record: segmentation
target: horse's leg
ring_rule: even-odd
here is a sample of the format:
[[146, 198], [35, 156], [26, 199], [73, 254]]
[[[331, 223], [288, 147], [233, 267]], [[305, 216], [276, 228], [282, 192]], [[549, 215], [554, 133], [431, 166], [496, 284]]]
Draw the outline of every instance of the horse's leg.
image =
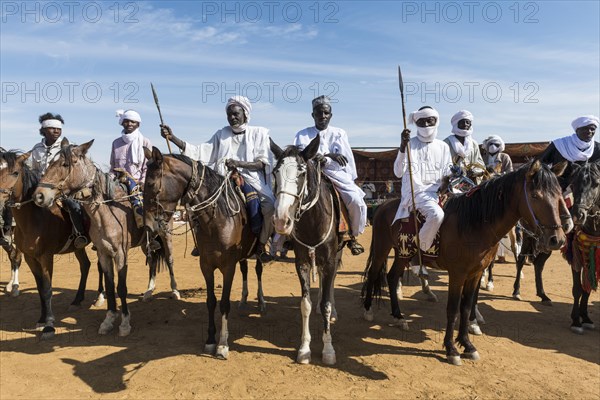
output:
[[[247, 307], [247, 300], [249, 292], [248, 285], [248, 264], [247, 260], [240, 260], [239, 263], [242, 276], [242, 291], [241, 298], [238, 308], [243, 309]], [[256, 263], [258, 268], [259, 259], [258, 259]]]
[[44, 255], [39, 260], [31, 256], [25, 255], [25, 259], [31, 270], [35, 278], [37, 288], [41, 303], [41, 315], [36, 327], [42, 329], [41, 340], [51, 339], [55, 333], [54, 323], [55, 319], [51, 308], [52, 288], [53, 260], [53, 255]]
[[156, 280], [157, 270], [158, 265], [157, 258], [151, 251], [148, 257], [149, 261], [149, 277], [148, 286], [142, 297], [142, 301], [146, 302], [152, 300], [155, 287]]
[[128, 269], [126, 248], [124, 252], [120, 252], [115, 259], [118, 271], [118, 283], [117, 290], [121, 303], [121, 308], [122, 320], [119, 329], [119, 336], [128, 336], [131, 331], [130, 319], [131, 315], [128, 307], [127, 300], [128, 289], [127, 288], [127, 275]]
[[[438, 299], [431, 289], [429, 285], [428, 278], [422, 276], [418, 276], [421, 282], [422, 290], [427, 296], [427, 300], [433, 302], [438, 302]], [[430, 275], [425, 275], [428, 276]]]
[[[169, 271], [171, 292], [171, 298], [179, 300], [181, 296], [178, 290], [178, 286], [175, 278], [174, 271], [173, 245], [172, 238], [172, 234], [167, 233], [164, 237], [161, 237], [163, 244], [164, 253], [164, 257], [167, 267]], [[172, 229], [172, 220], [171, 218], [169, 227]]]
[[75, 298], [71, 304], [69, 308], [81, 308], [81, 303], [84, 299], [87, 281], [88, 276], [91, 263], [86, 253], [85, 249], [78, 249], [73, 252], [79, 263], [81, 276], [77, 292]]
[[551, 306], [552, 302], [550, 298], [546, 295], [543, 287], [543, 283], [542, 276], [544, 267], [546, 262], [551, 255], [551, 252], [542, 252], [537, 255], [534, 260], [535, 279], [536, 289], [536, 295], [541, 298], [542, 304], [545, 305]]
[[260, 315], [266, 315], [267, 309], [267, 305], [264, 296], [262, 286], [262, 279], [263, 265], [261, 261], [257, 259], [256, 263], [255, 270], [257, 278], [257, 297], [259, 305]]
[[516, 260], [516, 276], [515, 281], [513, 287], [514, 288], [513, 292], [512, 297], [517, 300], [521, 300], [522, 299], [520, 293], [520, 283], [522, 275], [521, 272], [523, 268], [526, 259], [526, 255], [519, 255]]
[[590, 318], [588, 314], [588, 301], [591, 294], [584, 291], [583, 290], [582, 295], [580, 302], [580, 315], [582, 323], [582, 328], [592, 330], [596, 328], [593, 322]]
[[464, 280], [450, 274], [449, 279], [449, 283], [447, 307], [447, 321], [446, 332], [444, 338], [444, 345], [448, 362], [454, 365], [461, 365], [460, 355], [454, 344], [453, 336], [456, 318], [458, 313], [462, 290], [462, 281]]
[[4, 290], [13, 297], [17, 297], [20, 293], [19, 286], [19, 271], [20, 265], [22, 261], [22, 253], [13, 245], [4, 245], [3, 247], [6, 251], [8, 256], [11, 263], [11, 277]]
[[[385, 275], [386, 261], [389, 253], [392, 248], [391, 234], [381, 237], [383, 232], [389, 232], [389, 228], [387, 231], [382, 230], [378, 231], [373, 228], [372, 241], [365, 271], [365, 277], [361, 294], [363, 301], [363, 305], [364, 309], [363, 318], [368, 321], [373, 321], [374, 315], [372, 308], [373, 295], [380, 296], [381, 292], [381, 288], [384, 284], [383, 279]], [[395, 250], [397, 259], [398, 255], [397, 250]], [[403, 271], [399, 271], [401, 276]]]
[[510, 242], [511, 250], [513, 254], [515, 261], [517, 260], [520, 251], [519, 250], [519, 246], [516, 235], [516, 229], [514, 226], [509, 232], [508, 234]]
[[478, 315], [483, 320], [478, 310], [478, 298], [481, 284], [481, 278], [477, 280], [477, 285], [474, 294], [471, 308], [469, 318], [468, 328], [468, 332], [472, 334], [478, 336], [483, 334], [478, 324], [479, 320]]
[[581, 280], [581, 271], [577, 272], [571, 269], [572, 275], [572, 285], [573, 305], [572, 309], [571, 314], [572, 323], [570, 328], [572, 332], [579, 334], [583, 334], [584, 331], [582, 323], [581, 324], [580, 300], [584, 291], [582, 287]]
[[[310, 343], [311, 339], [309, 321], [312, 305], [310, 298], [310, 274], [311, 268], [309, 264], [305, 263], [301, 265], [297, 264], [296, 267], [297, 272], [300, 282], [302, 294], [301, 304], [302, 324], [302, 329], [301, 344], [298, 352], [296, 361], [302, 364], [306, 364], [310, 363], [311, 359]], [[298, 255], [295, 256], [298, 260]]]
[[408, 330], [408, 324], [402, 314], [399, 306], [398, 291], [398, 287], [400, 284], [400, 277], [408, 261], [395, 256], [392, 266], [386, 276], [388, 285], [391, 309], [391, 314], [393, 318], [392, 322], [389, 326], [395, 326], [399, 327], [403, 330]]
[[99, 280], [97, 293], [97, 297], [93, 304], [94, 307], [100, 307], [104, 305], [105, 299], [104, 279], [104, 273], [101, 265], [99, 259], [97, 263], [97, 268], [99, 277], [98, 280]]
[[207, 340], [205, 344], [204, 352], [211, 355], [215, 354], [216, 348], [216, 338], [215, 311], [217, 302], [214, 290], [214, 268], [211, 266], [204, 266], [208, 263], [202, 263], [201, 268], [205, 279], [207, 290], [207, 305], [209, 321], [208, 326], [208, 333]]
[[333, 283], [337, 269], [336, 262], [338, 260], [330, 260], [324, 267], [321, 279], [323, 290], [323, 297], [320, 306], [324, 327], [322, 338], [323, 342], [322, 360], [325, 365], [334, 365], [336, 362], [336, 357], [334, 348], [332, 344], [331, 323], [333, 304]]
[[491, 292], [494, 288], [493, 280], [493, 273], [494, 261], [492, 261], [489, 265], [487, 269], [488, 275], [487, 279], [487, 283], [485, 287], [486, 290]]
[[103, 270], [104, 274], [106, 289], [106, 294], [108, 305], [108, 310], [105, 318], [99, 328], [98, 333], [102, 335], [109, 333], [113, 329], [113, 325], [118, 316], [116, 304], [114, 276], [113, 258], [109, 255], [99, 249], [97, 250], [98, 258]]
[[478, 360], [480, 358], [476, 349], [469, 339], [469, 317], [473, 309], [473, 305], [476, 300], [476, 289], [479, 284], [480, 276], [478, 275], [467, 280], [464, 285], [461, 298], [460, 307], [460, 319], [459, 330], [457, 338], [457, 342], [464, 347], [463, 357], [474, 360]]
[[228, 320], [230, 309], [230, 296], [236, 267], [236, 263], [234, 260], [229, 266], [225, 266], [223, 273], [223, 287], [220, 305], [221, 319], [222, 317], [219, 342], [216, 351], [216, 357], [222, 359], [227, 359], [229, 351], [228, 340]]

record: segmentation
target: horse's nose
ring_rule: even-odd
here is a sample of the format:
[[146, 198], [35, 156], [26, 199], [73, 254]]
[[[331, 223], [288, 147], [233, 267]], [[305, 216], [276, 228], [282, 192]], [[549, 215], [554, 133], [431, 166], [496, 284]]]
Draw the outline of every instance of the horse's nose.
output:
[[43, 205], [44, 201], [44, 197], [43, 193], [39, 193], [39, 192], [34, 195], [34, 200], [35, 204], [39, 206]]
[[564, 238], [560, 238], [556, 235], [554, 235], [549, 238], [549, 245], [550, 249], [556, 250], [561, 248], [564, 244], [565, 242]]
[[572, 219], [573, 217], [573, 222], [577, 224], [582, 224], [584, 220], [585, 222], [586, 216], [586, 211], [580, 208], [578, 208], [573, 210], [573, 214]]

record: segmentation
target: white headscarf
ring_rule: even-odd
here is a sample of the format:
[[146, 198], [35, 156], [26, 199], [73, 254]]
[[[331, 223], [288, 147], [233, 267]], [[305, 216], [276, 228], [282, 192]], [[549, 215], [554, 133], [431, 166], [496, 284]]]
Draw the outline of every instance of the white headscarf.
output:
[[600, 123], [599, 118], [593, 115], [586, 115], [575, 119], [571, 124], [573, 129], [576, 130], [581, 127], [582, 127], [594, 124], [597, 130], [600, 125]]
[[415, 111], [409, 114], [409, 123], [416, 124], [417, 121], [422, 118], [435, 117], [436, 119], [436, 123], [434, 126], [426, 127], [417, 127], [417, 136], [419, 140], [425, 143], [432, 142], [436, 137], [439, 124], [439, 113], [435, 109], [431, 108], [425, 108], [419, 111]]
[[[593, 139], [588, 142], [583, 141], [577, 137], [577, 133], [572, 135], [557, 139], [553, 141], [556, 148], [565, 159], [572, 162], [579, 161], [587, 161], [593, 155], [594, 149], [594, 143]], [[581, 126], [587, 126], [588, 124]]]
[[486, 152], [484, 159], [486, 167], [490, 167], [495, 168], [499, 162], [498, 157], [501, 152], [505, 150], [505, 144], [503, 140], [499, 136], [495, 135], [491, 135], [484, 140], [482, 145]]
[[236, 133], [240, 133], [246, 130], [246, 128], [250, 119], [250, 114], [252, 110], [251, 104], [248, 98], [244, 96], [238, 96], [234, 96], [228, 99], [227, 103], [225, 108], [226, 112], [231, 105], [235, 105], [239, 106], [243, 109], [246, 119], [245, 123], [237, 127], [230, 127]]
[[47, 127], [53, 128], [57, 128], [62, 129], [63, 127], [63, 125], [61, 121], [56, 119], [48, 119], [41, 122], [41, 128], [49, 128]]
[[[126, 144], [131, 144], [127, 155], [132, 164], [138, 164], [142, 163], [145, 157], [143, 148], [144, 140], [139, 128], [129, 134], [123, 129], [121, 132], [121, 137]], [[119, 125], [122, 125], [124, 120], [129, 120], [141, 123], [141, 115], [135, 111], [131, 110], [123, 111], [125, 110], [117, 110], [116, 115], [119, 119]]]
[[463, 119], [467, 119], [473, 122], [473, 114], [466, 110], [461, 110], [454, 115], [451, 119], [452, 129], [452, 133], [458, 136], [464, 137], [469, 136], [473, 133], [473, 127], [472, 124], [468, 130], [460, 129], [458, 127], [458, 122]]

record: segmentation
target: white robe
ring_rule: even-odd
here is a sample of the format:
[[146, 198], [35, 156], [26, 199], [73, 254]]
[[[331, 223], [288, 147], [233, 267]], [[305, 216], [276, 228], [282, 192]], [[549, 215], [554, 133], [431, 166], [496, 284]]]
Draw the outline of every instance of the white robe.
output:
[[30, 158], [26, 161], [38, 178], [41, 178], [45, 173], [50, 163], [56, 159], [61, 149], [61, 143], [64, 136], [60, 136], [51, 146], [47, 146], [44, 138], [32, 148]]
[[[443, 217], [443, 212], [437, 204], [438, 200], [437, 192], [443, 177], [449, 174], [452, 163], [449, 146], [443, 141], [436, 139], [432, 142], [428, 143], [421, 142], [416, 136], [410, 140], [410, 150], [412, 170], [412, 175], [416, 208], [424, 214], [427, 220], [421, 229], [419, 235], [422, 250], [426, 250], [430, 247], [441, 224]], [[399, 151], [394, 164], [394, 172], [396, 176], [402, 179], [401, 201], [392, 224], [399, 219], [408, 217], [413, 206], [412, 199], [410, 177], [408, 166], [407, 154]]]
[[303, 150], [319, 133], [320, 137], [320, 144], [318, 153], [323, 155], [329, 153], [342, 154], [348, 161], [347, 165], [342, 167], [336, 162], [328, 158], [323, 171], [332, 181], [349, 211], [352, 234], [356, 236], [362, 233], [366, 225], [367, 208], [364, 199], [365, 193], [355, 184], [354, 180], [357, 179], [357, 172], [354, 157], [348, 139], [347, 133], [342, 129], [330, 125], [325, 131], [319, 131], [315, 126], [306, 128], [296, 134], [294, 144]]

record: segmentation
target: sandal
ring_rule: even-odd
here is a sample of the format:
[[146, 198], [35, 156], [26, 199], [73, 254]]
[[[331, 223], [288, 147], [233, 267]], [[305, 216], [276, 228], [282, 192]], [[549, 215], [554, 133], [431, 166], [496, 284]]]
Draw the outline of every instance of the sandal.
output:
[[347, 246], [350, 250], [353, 255], [356, 256], [362, 254], [364, 251], [364, 247], [357, 242], [356, 238], [353, 237], [349, 242], [348, 240]]

